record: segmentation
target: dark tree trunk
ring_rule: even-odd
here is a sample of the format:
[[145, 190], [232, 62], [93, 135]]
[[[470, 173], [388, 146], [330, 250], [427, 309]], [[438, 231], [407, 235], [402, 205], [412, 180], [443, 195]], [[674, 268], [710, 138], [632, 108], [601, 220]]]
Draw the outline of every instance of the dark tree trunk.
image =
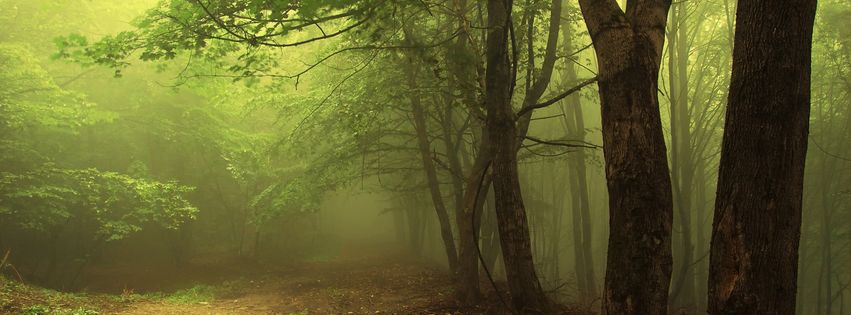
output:
[[509, 30], [513, 0], [488, 0], [487, 64], [485, 102], [487, 111], [486, 121], [494, 152], [492, 164], [493, 182], [499, 231], [507, 278], [513, 306], [520, 312], [547, 312], [549, 307], [534, 268], [527, 218], [520, 190], [517, 163], [517, 147], [518, 143], [514, 112], [511, 105], [511, 97], [513, 88], [514, 74], [509, 56]]
[[628, 1], [625, 14], [614, 0], [580, 0], [580, 5], [595, 48], [599, 66], [599, 91], [602, 110], [602, 129], [610, 212], [610, 229], [604, 297], [604, 307], [609, 314], [667, 314], [668, 293], [672, 268], [671, 245], [672, 204], [671, 185], [657, 95], [658, 79], [667, 13], [671, 1]]
[[[486, 173], [493, 160], [495, 140], [491, 140], [491, 131], [487, 124], [482, 127], [479, 147], [475, 161], [467, 178], [463, 207], [459, 209], [457, 218], [460, 239], [458, 288], [459, 298], [469, 304], [479, 299], [478, 282], [478, 269], [479, 259], [473, 239], [477, 239], [484, 200], [492, 181], [492, 176]], [[524, 104], [535, 104], [544, 92], [549, 83], [556, 59], [559, 19], [561, 12], [561, 3], [557, 0], [553, 0], [546, 52], [540, 74], [534, 80], [524, 99]], [[456, 49], [462, 56], [474, 56], [466, 44], [471, 26], [462, 21], [460, 27], [461, 31]], [[524, 139], [528, 129], [532, 111], [522, 117], [514, 129], [517, 139]], [[468, 78], [472, 77], [469, 65], [455, 65], [456, 77], [461, 78], [458, 82], [473, 82]], [[475, 98], [474, 90], [468, 87], [464, 91], [464, 101], [471, 105], [480, 104]], [[466, 8], [466, 1], [457, 1], [458, 12], [465, 12], [460, 8]], [[521, 141], [514, 141], [515, 161], [516, 165], [516, 151], [520, 149]], [[511, 112], [511, 102], [510, 97], [506, 100], [506, 105]], [[472, 112], [479, 113], [480, 109], [472, 105]], [[534, 68], [534, 58], [531, 57], [529, 67]], [[509, 94], [512, 90], [514, 85], [507, 85]], [[479, 81], [480, 88], [484, 88], [484, 82]], [[506, 7], [511, 8], [511, 4], [507, 2]], [[507, 53], [507, 46], [502, 48]], [[507, 39], [503, 44], [508, 45]]]
[[807, 146], [810, 103], [811, 44], [816, 0], [753, 0], [738, 2], [733, 63], [720, 164], [711, 249], [708, 310], [712, 314], [793, 314], [795, 310], [797, 273], [804, 169]]

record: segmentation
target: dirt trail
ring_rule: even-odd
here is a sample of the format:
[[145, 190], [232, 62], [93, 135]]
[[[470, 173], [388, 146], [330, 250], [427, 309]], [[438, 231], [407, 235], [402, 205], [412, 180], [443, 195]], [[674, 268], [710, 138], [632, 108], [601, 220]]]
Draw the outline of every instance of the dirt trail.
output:
[[460, 310], [454, 306], [451, 283], [444, 271], [437, 267], [426, 265], [396, 256], [379, 256], [377, 252], [336, 258], [329, 261], [299, 262], [286, 267], [264, 270], [254, 270], [250, 274], [236, 275], [236, 284], [227, 293], [207, 302], [184, 304], [152, 299], [132, 302], [117, 310], [117, 314], [131, 315], [152, 314], [349, 314], [456, 314], [481, 313], [475, 309]]

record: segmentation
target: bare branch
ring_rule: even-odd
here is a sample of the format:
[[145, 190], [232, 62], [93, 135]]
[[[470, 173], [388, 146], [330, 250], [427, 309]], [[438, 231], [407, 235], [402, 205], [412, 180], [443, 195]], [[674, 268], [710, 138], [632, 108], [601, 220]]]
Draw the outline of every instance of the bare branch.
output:
[[580, 90], [586, 86], [598, 81], [598, 77], [596, 76], [582, 82], [578, 85], [573, 87], [553, 98], [547, 101], [537, 104], [526, 106], [517, 113], [517, 117], [521, 117], [526, 114], [536, 109], [544, 108], [554, 104], [568, 96]]
[[[597, 149], [601, 148], [600, 146], [590, 143], [582, 141], [576, 140], [547, 140], [539, 139], [528, 135], [524, 138], [539, 144], [557, 146], [567, 147], [574, 148], [584, 148]], [[573, 141], [575, 143], [569, 143]]]

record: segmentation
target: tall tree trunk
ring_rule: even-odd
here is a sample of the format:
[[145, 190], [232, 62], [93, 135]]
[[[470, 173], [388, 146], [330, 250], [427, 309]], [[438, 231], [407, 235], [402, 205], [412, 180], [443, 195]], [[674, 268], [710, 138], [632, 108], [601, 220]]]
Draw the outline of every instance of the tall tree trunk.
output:
[[490, 184], [490, 178], [487, 173], [492, 154], [492, 146], [488, 130], [483, 128], [476, 158], [469, 176], [466, 178], [464, 202], [463, 207], [458, 209], [457, 221], [460, 238], [460, 266], [456, 283], [456, 292], [460, 301], [467, 304], [473, 304], [480, 300], [479, 282], [478, 277], [479, 255], [476, 249], [480, 223], [480, 219], [484, 210], [483, 206]]
[[[585, 293], [587, 297], [592, 299], [598, 295], [597, 291], [596, 274], [593, 260], [592, 239], [592, 227], [589, 190], [587, 181], [586, 156], [584, 151], [579, 150], [571, 160], [572, 166], [576, 179], [578, 198], [579, 196], [579, 211], [581, 223], [581, 243], [578, 244], [581, 248], [583, 263], [585, 267], [584, 272], [585, 281], [587, 288]], [[576, 140], [584, 141], [585, 137], [585, 131], [583, 119], [583, 114], [580, 106], [575, 106], [573, 112], [577, 134]]]
[[[563, 184], [572, 178], [557, 177], [552, 179], [548, 186], [551, 191], [551, 200], [553, 200], [553, 210], [552, 219], [549, 224], [550, 232], [547, 237], [551, 240], [548, 250], [551, 258], [551, 265], [549, 277], [552, 283], [558, 285], [561, 280], [560, 264], [561, 260], [561, 244], [564, 222], [565, 202], [566, 196], [563, 191]], [[557, 169], [561, 161], [555, 160], [546, 164], [547, 170]]]
[[737, 11], [732, 73], [720, 163], [711, 248], [708, 310], [712, 314], [793, 314], [795, 310], [797, 273], [804, 169], [808, 137], [810, 102], [811, 43], [816, 0], [751, 0], [739, 2]]
[[509, 35], [511, 23], [512, 0], [489, 0], [487, 4], [488, 14], [486, 87], [485, 102], [487, 112], [486, 122], [493, 148], [492, 172], [499, 232], [507, 278], [513, 306], [520, 312], [548, 312], [549, 306], [535, 271], [526, 214], [520, 190], [517, 163], [517, 127], [515, 123], [515, 114], [511, 105], [511, 97], [513, 93], [514, 72], [509, 55]]
[[583, 236], [582, 231], [583, 219], [581, 213], [581, 203], [578, 179], [574, 173], [573, 161], [569, 161], [568, 165], [571, 171], [571, 176], [569, 185], [570, 193], [570, 201], [572, 220], [573, 251], [574, 257], [574, 272], [580, 294], [585, 298], [591, 286], [588, 282], [586, 275], [589, 266], [586, 264], [585, 253], [583, 250]]
[[[473, 35], [466, 14], [468, 5], [466, 0], [454, 0], [454, 12], [461, 17], [458, 22], [459, 36], [451, 48], [450, 54], [447, 58], [450, 62], [450, 85], [461, 90], [461, 101], [470, 111], [474, 136], [473, 142], [478, 144], [474, 160], [465, 177], [462, 199], [456, 209], [456, 221], [459, 237], [459, 267], [456, 278], [455, 289], [458, 300], [467, 305], [478, 303], [481, 298], [479, 283], [479, 254], [476, 249], [481, 216], [484, 210], [482, 200], [486, 197], [490, 183], [485, 173], [491, 158], [490, 140], [485, 125], [478, 119], [483, 116], [482, 101], [475, 92], [483, 87], [475, 66], [481, 63], [478, 55], [473, 52]], [[463, 143], [456, 143], [459, 148], [463, 148]]]
[[668, 58], [670, 110], [671, 160], [672, 181], [677, 220], [680, 227], [678, 267], [674, 277], [670, 300], [673, 304], [681, 308], [694, 310], [695, 288], [693, 269], [694, 249], [692, 238], [692, 204], [693, 178], [694, 174], [690, 124], [690, 113], [688, 95], [688, 68], [689, 48], [686, 36], [687, 30], [685, 20], [688, 14], [685, 2], [680, 2], [672, 6], [671, 13], [670, 29], [668, 35]]
[[657, 95], [658, 79], [667, 13], [671, 1], [628, 1], [624, 13], [614, 0], [580, 0], [580, 6], [593, 42], [599, 64], [599, 91], [602, 109], [602, 129], [610, 212], [610, 228], [604, 298], [605, 309], [610, 314], [663, 314], [667, 312], [668, 293], [672, 268], [671, 245], [672, 205], [671, 185]]
[[[570, 185], [571, 205], [573, 220], [573, 226], [575, 265], [575, 272], [581, 294], [587, 299], [592, 299], [597, 296], [596, 274], [593, 262], [592, 243], [592, 227], [590, 215], [590, 200], [587, 180], [586, 157], [585, 152], [581, 149], [570, 154], [568, 161], [569, 173], [571, 177]], [[571, 140], [584, 141], [585, 137], [584, 119], [579, 94], [567, 96], [562, 104], [563, 122], [568, 135]], [[564, 52], [568, 54], [572, 53], [577, 49], [573, 42], [573, 30], [569, 21], [564, 20], [562, 26]], [[577, 83], [577, 76], [572, 56], [567, 56], [564, 66], [563, 81], [567, 87]], [[567, 0], [564, 5], [569, 5]]]
[[[698, 158], [696, 165], [696, 171], [694, 180], [696, 197], [695, 206], [695, 249], [698, 259], [694, 262], [695, 274], [695, 278], [702, 282], [703, 279], [707, 279], [709, 243], [707, 239], [707, 231], [706, 227], [709, 201], [708, 196], [706, 168], [704, 159]], [[695, 301], [695, 310], [705, 310], [707, 292], [706, 286], [696, 284]]]
[[[481, 138], [475, 162], [467, 179], [466, 186], [463, 211], [459, 211], [457, 218], [460, 239], [459, 276], [457, 286], [460, 299], [467, 303], [473, 303], [479, 299], [478, 282], [478, 254], [475, 250], [475, 241], [478, 237], [479, 223], [482, 215], [484, 199], [492, 182], [492, 177], [486, 173], [493, 160], [495, 141], [491, 136], [490, 125], [484, 124], [480, 133]], [[536, 78], [531, 90], [527, 92], [524, 104], [535, 104], [543, 93], [549, 83], [556, 58], [556, 48], [559, 26], [558, 18], [561, 13], [561, 6], [559, 0], [553, 0], [547, 46], [540, 76]], [[463, 55], [469, 54], [469, 47], [463, 44], [472, 40], [460, 40], [469, 37], [469, 25], [461, 24], [462, 31], [456, 49]], [[520, 119], [519, 128], [514, 128], [517, 139], [524, 139], [528, 129], [531, 116], [530, 112]], [[468, 70], [456, 65], [458, 79], [471, 77]], [[468, 87], [465, 91], [465, 100], [469, 103], [476, 98]], [[515, 141], [515, 170], [516, 168], [516, 152], [520, 147], [521, 141]], [[466, 1], [456, 1], [458, 8], [466, 8]], [[510, 96], [507, 102], [508, 110], [511, 111]], [[514, 86], [509, 84], [508, 88], [510, 94]], [[472, 112], [480, 112], [477, 108], [473, 107]], [[530, 67], [534, 67], [534, 62], [530, 62]], [[505, 6], [511, 8], [510, 3]], [[482, 81], [479, 85], [486, 85]]]
[[454, 275], [457, 269], [458, 263], [458, 257], [450, 221], [448, 213], [444, 204], [435, 166], [432, 156], [428, 134], [427, 122], [424, 108], [421, 102], [420, 96], [417, 92], [416, 76], [413, 61], [409, 61], [407, 74], [409, 87], [411, 91], [409, 95], [412, 111], [413, 120], [420, 154], [425, 172], [430, 194], [435, 211], [437, 215], [445, 252], [447, 256], [450, 272]]

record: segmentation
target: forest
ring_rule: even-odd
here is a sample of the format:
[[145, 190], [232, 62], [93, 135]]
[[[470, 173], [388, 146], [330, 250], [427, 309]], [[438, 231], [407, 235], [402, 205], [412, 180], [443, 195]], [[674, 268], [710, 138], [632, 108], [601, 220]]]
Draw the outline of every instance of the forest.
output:
[[851, 2], [844, 0], [233, 0], [0, 0], [0, 314], [48, 315], [167, 314], [851, 314]]

